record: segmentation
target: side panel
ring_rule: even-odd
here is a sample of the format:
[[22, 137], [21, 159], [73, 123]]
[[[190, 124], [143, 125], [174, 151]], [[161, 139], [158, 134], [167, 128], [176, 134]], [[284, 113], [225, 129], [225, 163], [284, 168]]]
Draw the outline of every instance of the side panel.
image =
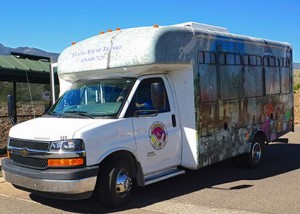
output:
[[273, 141], [289, 131], [293, 130], [293, 112], [292, 67], [291, 69], [292, 60], [291, 55], [293, 50], [288, 46], [276, 46], [273, 44], [249, 43], [216, 37], [211, 39], [208, 43], [212, 45], [199, 45], [195, 73], [195, 80], [196, 128], [198, 136], [199, 147], [198, 166], [203, 167], [250, 151], [251, 142], [256, 133], [260, 131], [264, 133], [267, 141]]
[[94, 165], [99, 163], [108, 155], [116, 151], [121, 150], [125, 150], [130, 152], [134, 154], [136, 150], [136, 146], [134, 138], [133, 130], [132, 125], [132, 120], [129, 118], [119, 119], [113, 120], [109, 123], [105, 125], [101, 126], [97, 125], [98, 124], [87, 126], [79, 130], [74, 134], [74, 138], [80, 138], [84, 140], [86, 149], [87, 165], [89, 166]]
[[176, 98], [179, 111], [178, 119], [180, 119], [182, 134], [182, 161], [181, 166], [191, 169], [197, 169], [198, 165], [198, 152], [197, 154], [198, 146], [197, 139], [195, 111], [194, 82], [194, 76], [192, 67], [186, 70], [173, 71], [169, 73], [169, 77], [170, 77], [173, 88], [174, 96]]

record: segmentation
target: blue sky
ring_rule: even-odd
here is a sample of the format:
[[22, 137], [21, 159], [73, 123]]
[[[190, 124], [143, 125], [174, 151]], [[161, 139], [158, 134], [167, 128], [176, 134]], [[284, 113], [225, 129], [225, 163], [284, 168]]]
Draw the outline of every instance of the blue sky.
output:
[[122, 29], [141, 26], [152, 26], [153, 24], [164, 25], [169, 25], [191, 21], [224, 27], [233, 33], [274, 40], [288, 42], [294, 47], [294, 62], [300, 62], [300, 1], [294, 0], [208, 0], [99, 0], [2, 0], [0, 4], [0, 18], [1, 24], [0, 41], [3, 45], [11, 47], [18, 47], [22, 46], [39, 48], [47, 51], [59, 53], [73, 42], [76, 42], [95, 35], [102, 31], [119, 27]]

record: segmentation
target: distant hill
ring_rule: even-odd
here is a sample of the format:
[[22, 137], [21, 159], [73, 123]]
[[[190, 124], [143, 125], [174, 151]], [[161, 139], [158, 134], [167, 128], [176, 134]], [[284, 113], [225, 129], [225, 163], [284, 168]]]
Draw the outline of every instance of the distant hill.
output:
[[294, 63], [293, 66], [294, 69], [296, 70], [300, 70], [300, 63]]
[[35, 48], [25, 47], [21, 47], [13, 48], [7, 47], [0, 43], [0, 55], [9, 55], [12, 53], [10, 52], [15, 52], [20, 53], [34, 55], [48, 57], [50, 57], [52, 62], [57, 62], [58, 57], [59, 55], [58, 53], [46, 52], [46, 51]]

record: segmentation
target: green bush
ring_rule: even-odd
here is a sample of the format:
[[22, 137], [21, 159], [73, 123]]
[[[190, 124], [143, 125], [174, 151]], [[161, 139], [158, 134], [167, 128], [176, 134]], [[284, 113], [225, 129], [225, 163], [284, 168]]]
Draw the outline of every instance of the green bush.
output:
[[294, 85], [294, 91], [298, 91], [300, 88], [300, 83], [298, 83]]

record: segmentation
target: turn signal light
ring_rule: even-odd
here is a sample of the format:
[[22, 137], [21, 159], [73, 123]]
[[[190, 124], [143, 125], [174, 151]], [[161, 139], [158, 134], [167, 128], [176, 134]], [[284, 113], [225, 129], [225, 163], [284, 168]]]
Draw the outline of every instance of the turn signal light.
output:
[[48, 167], [64, 167], [79, 166], [84, 164], [84, 159], [82, 158], [72, 158], [68, 159], [48, 159]]

